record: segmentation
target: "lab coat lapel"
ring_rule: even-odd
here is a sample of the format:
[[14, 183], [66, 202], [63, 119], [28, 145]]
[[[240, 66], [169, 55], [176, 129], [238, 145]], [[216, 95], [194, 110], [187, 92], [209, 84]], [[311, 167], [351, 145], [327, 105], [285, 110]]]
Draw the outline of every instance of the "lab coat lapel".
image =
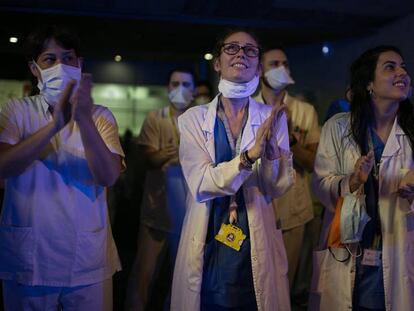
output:
[[399, 153], [401, 146], [400, 142], [403, 134], [404, 135], [405, 135], [403, 131], [399, 125], [397, 121], [397, 117], [396, 117], [390, 134], [388, 138], [383, 152], [382, 157], [386, 160]]
[[215, 158], [214, 135], [214, 129], [217, 111], [218, 98], [218, 94], [213, 100], [213, 101], [208, 104], [208, 109], [202, 127], [202, 129], [205, 134], [206, 139], [205, 144], [205, 146], [213, 162], [215, 163]]
[[258, 111], [258, 105], [255, 101], [250, 98], [249, 99], [248, 118], [244, 129], [241, 144], [241, 151], [247, 150], [253, 146], [255, 142], [255, 138], [258, 128], [261, 124], [261, 121], [260, 114]]

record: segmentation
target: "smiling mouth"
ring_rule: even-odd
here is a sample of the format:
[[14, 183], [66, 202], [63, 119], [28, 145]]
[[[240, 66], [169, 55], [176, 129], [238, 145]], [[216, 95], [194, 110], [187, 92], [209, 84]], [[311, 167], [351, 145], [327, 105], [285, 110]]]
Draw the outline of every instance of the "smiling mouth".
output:
[[231, 66], [237, 68], [242, 69], [247, 69], [248, 67], [248, 66], [242, 63], [236, 63]]
[[405, 81], [400, 81], [402, 80], [398, 81], [397, 81], [393, 83], [393, 87], [394, 86], [398, 87], [403, 88], [407, 86], [407, 82]]

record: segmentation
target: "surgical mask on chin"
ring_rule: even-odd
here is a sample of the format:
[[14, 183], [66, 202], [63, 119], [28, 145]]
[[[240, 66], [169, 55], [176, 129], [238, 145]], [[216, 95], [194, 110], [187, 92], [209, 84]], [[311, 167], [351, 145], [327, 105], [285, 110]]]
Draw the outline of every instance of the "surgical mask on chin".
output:
[[191, 91], [187, 88], [182, 86], [183, 85], [179, 85], [179, 86], [171, 90], [168, 94], [169, 99], [170, 101], [176, 109], [181, 110], [182, 110], [188, 107], [191, 103], [193, 99], [193, 95]]
[[54, 106], [58, 101], [64, 89], [70, 80], [76, 80], [76, 85], [74, 89], [75, 92], [79, 85], [81, 78], [81, 68], [79, 67], [71, 66], [63, 64], [58, 64], [52, 67], [46, 69], [42, 69], [34, 62], [39, 71], [41, 75], [41, 79], [38, 79], [38, 83], [37, 87], [39, 88], [40, 94], [44, 96], [46, 100], [49, 105]]
[[289, 73], [284, 66], [279, 66], [279, 67], [271, 69], [265, 72], [265, 78], [268, 83], [273, 90], [275, 90], [279, 91], [283, 89], [287, 86], [295, 83], [295, 82], [291, 77]]
[[253, 79], [248, 82], [244, 83], [238, 83], [229, 81], [221, 78], [218, 87], [219, 92], [226, 98], [243, 98], [251, 96], [256, 90], [259, 83], [259, 77], [255, 75]]

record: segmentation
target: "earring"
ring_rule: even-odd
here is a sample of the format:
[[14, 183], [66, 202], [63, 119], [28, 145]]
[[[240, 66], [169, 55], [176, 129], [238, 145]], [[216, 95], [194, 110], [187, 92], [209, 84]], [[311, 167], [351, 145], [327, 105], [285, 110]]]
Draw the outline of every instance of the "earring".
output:
[[373, 94], [373, 90], [371, 89], [369, 89], [368, 92], [371, 97]]

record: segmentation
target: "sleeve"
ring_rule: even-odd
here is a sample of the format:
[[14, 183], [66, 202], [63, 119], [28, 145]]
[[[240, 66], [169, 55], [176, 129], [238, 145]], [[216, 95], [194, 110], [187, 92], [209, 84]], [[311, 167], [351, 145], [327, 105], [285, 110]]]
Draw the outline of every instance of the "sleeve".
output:
[[241, 157], [237, 156], [230, 161], [215, 165], [207, 150], [206, 144], [215, 142], [206, 140], [201, 125], [194, 112], [198, 110], [190, 110], [179, 117], [178, 122], [180, 133], [180, 138], [179, 157], [185, 179], [192, 195], [198, 202], [204, 202], [218, 197], [235, 194], [243, 183], [252, 173], [252, 171], [244, 170], [239, 169]]
[[98, 106], [99, 112], [95, 120], [95, 124], [99, 133], [108, 149], [113, 153], [121, 156], [123, 160], [122, 161], [122, 169], [125, 169], [125, 164], [124, 160], [125, 156], [120, 142], [118, 131], [118, 127], [115, 119], [111, 111], [107, 108], [101, 107], [103, 106]]
[[10, 101], [0, 109], [0, 142], [8, 144], [13, 145], [17, 144], [22, 138], [21, 130], [19, 124], [18, 118], [16, 114], [18, 111], [17, 105], [12, 101]]
[[145, 119], [143, 124], [139, 135], [137, 139], [137, 144], [147, 146], [149, 146], [157, 150], [159, 150], [161, 146], [160, 145], [160, 138], [159, 140], [160, 134], [159, 121], [157, 117], [156, 112], [150, 112]]
[[320, 136], [320, 128], [318, 120], [318, 117], [315, 108], [311, 105], [309, 110], [310, 120], [310, 124], [307, 137], [306, 138], [306, 145], [314, 144], [319, 142]]
[[341, 143], [343, 139], [339, 126], [334, 118], [327, 121], [322, 129], [320, 142], [319, 143], [315, 160], [314, 172], [312, 176], [312, 190], [325, 207], [334, 211], [336, 202], [341, 193], [344, 194], [345, 188], [349, 189], [349, 175], [341, 174], [341, 166], [344, 166], [344, 163], [340, 163], [341, 153], [345, 151]]
[[281, 196], [288, 191], [295, 181], [295, 171], [293, 167], [293, 161], [292, 154], [289, 149], [289, 138], [286, 113], [283, 113], [280, 119], [277, 135], [278, 145], [281, 151], [281, 156], [277, 159], [271, 161], [263, 157], [260, 160], [258, 168], [258, 173], [261, 187], [267, 195], [276, 198]]

